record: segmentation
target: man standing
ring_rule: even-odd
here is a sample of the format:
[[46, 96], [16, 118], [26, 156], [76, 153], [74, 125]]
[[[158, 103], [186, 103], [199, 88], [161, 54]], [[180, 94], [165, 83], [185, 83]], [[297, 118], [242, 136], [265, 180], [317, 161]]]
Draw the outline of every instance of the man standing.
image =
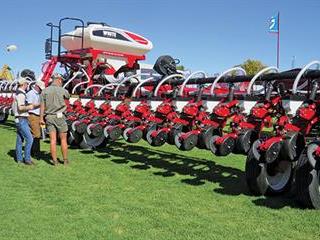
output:
[[37, 81], [35, 85], [32, 88], [26, 95], [27, 103], [29, 104], [33, 104], [34, 108], [35, 109], [29, 110], [29, 118], [28, 116], [29, 123], [33, 137], [33, 142], [31, 150], [31, 156], [35, 158], [39, 159], [40, 155], [40, 140], [41, 136], [40, 117], [40, 95], [41, 91], [45, 88], [45, 84], [41, 81]]
[[13, 104], [13, 109], [17, 131], [16, 146], [16, 159], [17, 163], [23, 163], [23, 155], [22, 153], [23, 143], [25, 140], [24, 155], [24, 160], [25, 164], [29, 165], [33, 164], [30, 153], [33, 141], [32, 134], [31, 134], [28, 122], [28, 115], [29, 117], [28, 111], [33, 109], [35, 107], [31, 104], [27, 105], [26, 96], [26, 90], [28, 87], [28, 82], [25, 78], [21, 78], [17, 81], [19, 86], [16, 93], [15, 100]]
[[64, 112], [66, 109], [65, 99], [67, 99], [70, 97], [68, 92], [62, 87], [63, 81], [62, 75], [56, 74], [52, 76], [52, 84], [43, 91], [40, 98], [40, 124], [46, 124], [49, 133], [50, 139], [50, 148], [53, 164], [58, 165], [56, 149], [57, 139], [57, 133], [58, 131], [61, 142], [61, 149], [65, 166], [68, 164], [68, 155], [67, 134], [68, 128]]

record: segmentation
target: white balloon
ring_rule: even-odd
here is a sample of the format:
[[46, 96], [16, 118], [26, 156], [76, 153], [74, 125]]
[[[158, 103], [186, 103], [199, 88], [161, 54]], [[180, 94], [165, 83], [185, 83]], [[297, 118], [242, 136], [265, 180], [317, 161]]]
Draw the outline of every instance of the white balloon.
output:
[[17, 50], [17, 46], [15, 45], [7, 45], [6, 49], [8, 52], [15, 51]]

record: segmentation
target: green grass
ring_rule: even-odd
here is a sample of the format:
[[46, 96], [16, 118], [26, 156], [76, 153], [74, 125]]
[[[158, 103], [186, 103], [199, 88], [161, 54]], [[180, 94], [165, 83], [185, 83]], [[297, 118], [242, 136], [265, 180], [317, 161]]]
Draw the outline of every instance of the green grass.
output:
[[[244, 181], [244, 167], [245, 157], [233, 155], [223, 158], [214, 157], [209, 151], [195, 150], [189, 152], [180, 152], [173, 146], [166, 146], [159, 148], [148, 147], [144, 142], [133, 145], [117, 142], [99, 152], [91, 152], [75, 149], [70, 150], [71, 165], [67, 167], [62, 166], [52, 167], [44, 161], [37, 161], [35, 167], [19, 166], [13, 162], [15, 135], [12, 120], [0, 127], [0, 239], [111, 239], [156, 240], [220, 239], [320, 239], [320, 211], [299, 209], [290, 196], [274, 198], [253, 197], [249, 194]], [[43, 150], [48, 151], [48, 143], [43, 143]]]

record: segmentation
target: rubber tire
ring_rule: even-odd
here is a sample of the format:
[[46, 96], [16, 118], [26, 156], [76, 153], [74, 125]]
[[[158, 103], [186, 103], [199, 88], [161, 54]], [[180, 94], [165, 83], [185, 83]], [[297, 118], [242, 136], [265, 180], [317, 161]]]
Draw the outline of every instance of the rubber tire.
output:
[[122, 129], [118, 126], [113, 126], [112, 130], [113, 131], [109, 133], [109, 137], [108, 140], [113, 141], [115, 141], [119, 139], [122, 134]]
[[147, 134], [147, 141], [151, 146], [160, 147], [158, 146], [163, 146], [167, 141], [168, 134], [166, 132], [162, 131], [158, 132], [157, 136], [155, 138], [151, 137], [151, 135], [154, 131], [158, 131], [156, 130], [152, 130], [151, 128]]
[[76, 132], [72, 130], [71, 131], [70, 130], [68, 134], [68, 138], [67, 140], [69, 145], [74, 146], [79, 146], [80, 144], [83, 140], [83, 135], [79, 134]]
[[263, 157], [264, 157], [264, 161], [270, 164], [276, 161], [280, 158], [281, 155], [280, 155], [282, 144], [281, 142], [275, 142], [271, 144], [268, 149], [264, 152]]
[[215, 135], [211, 137], [209, 141], [209, 144], [211, 152], [216, 155], [218, 150], [217, 149], [215, 142], [217, 138], [221, 137], [217, 135]]
[[206, 127], [206, 128], [202, 130], [198, 137], [197, 148], [202, 149], [210, 149], [210, 139], [213, 135], [214, 131], [213, 127]]
[[[123, 133], [125, 140], [130, 143], [137, 143], [141, 140], [143, 135], [143, 131], [137, 128], [127, 128]], [[129, 134], [129, 131], [132, 131], [132, 134]]]
[[[219, 156], [226, 156], [232, 153], [234, 149], [235, 145], [235, 140], [233, 138], [229, 137], [225, 139], [225, 141], [221, 144], [217, 146], [217, 150], [216, 155]], [[228, 140], [230, 144], [230, 149], [227, 148], [224, 143]]]
[[268, 181], [268, 177], [267, 164], [263, 163], [256, 159], [253, 153], [252, 147], [249, 152], [246, 160], [245, 171], [245, 177], [247, 185], [249, 189], [252, 194], [258, 196], [262, 195], [271, 196], [282, 194], [290, 190], [291, 188], [293, 173], [293, 162], [287, 162], [287, 164], [290, 164], [290, 176], [286, 183], [280, 189], [276, 189], [272, 188]]
[[[186, 138], [181, 141], [180, 137], [182, 133], [180, 133], [175, 136], [175, 144], [177, 148], [183, 151], [189, 151], [196, 147], [198, 140], [198, 136], [194, 134], [189, 135], [188, 138]], [[187, 143], [191, 141], [192, 144], [189, 144]]]
[[320, 209], [320, 170], [313, 169], [308, 160], [308, 155], [307, 157], [306, 151], [303, 151], [299, 158], [296, 168], [295, 185], [296, 183], [296, 198], [299, 203], [304, 207], [311, 208]]
[[82, 122], [80, 122], [76, 127], [76, 132], [82, 135], [83, 134], [85, 133], [87, 128], [87, 124], [86, 124]]
[[168, 134], [167, 143], [171, 145], [175, 145], [175, 137], [177, 134], [182, 132], [182, 128], [183, 126], [179, 124], [175, 124], [177, 125], [174, 125]]
[[[234, 153], [241, 154], [247, 154], [255, 140], [257, 140], [258, 134], [252, 129], [248, 129], [240, 133], [237, 139], [236, 140], [235, 148], [234, 149]], [[249, 135], [249, 136], [247, 135], [248, 133]], [[246, 135], [245, 133], [246, 131]]]
[[88, 145], [84, 139], [83, 139], [81, 143], [79, 145], [80, 148], [83, 149], [87, 150], [91, 150], [94, 148], [92, 146]]
[[94, 137], [99, 137], [103, 135], [103, 128], [102, 126], [98, 124], [98, 125], [95, 126], [94, 129], [91, 130], [91, 135]]
[[107, 143], [107, 139], [102, 135], [98, 137], [92, 137], [86, 133], [84, 134], [83, 135], [83, 139], [79, 146], [84, 149], [97, 149], [105, 147]]
[[305, 146], [305, 140], [301, 133], [295, 132], [297, 133], [290, 133], [283, 142], [282, 144], [281, 151], [280, 153], [283, 159], [286, 159], [290, 161], [293, 161], [298, 158], [301, 154]]
[[143, 140], [147, 141], [147, 135], [150, 130], [156, 130], [157, 128], [157, 124], [155, 123], [148, 123], [144, 130], [143, 131], [143, 137], [142, 135]]

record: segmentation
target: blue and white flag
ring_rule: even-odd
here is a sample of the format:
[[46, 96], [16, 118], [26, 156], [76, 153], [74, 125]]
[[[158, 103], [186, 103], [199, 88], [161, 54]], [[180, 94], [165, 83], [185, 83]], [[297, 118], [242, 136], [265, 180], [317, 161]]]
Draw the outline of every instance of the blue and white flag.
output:
[[274, 16], [269, 19], [269, 27], [268, 31], [271, 33], [279, 33], [279, 14], [275, 16]]

